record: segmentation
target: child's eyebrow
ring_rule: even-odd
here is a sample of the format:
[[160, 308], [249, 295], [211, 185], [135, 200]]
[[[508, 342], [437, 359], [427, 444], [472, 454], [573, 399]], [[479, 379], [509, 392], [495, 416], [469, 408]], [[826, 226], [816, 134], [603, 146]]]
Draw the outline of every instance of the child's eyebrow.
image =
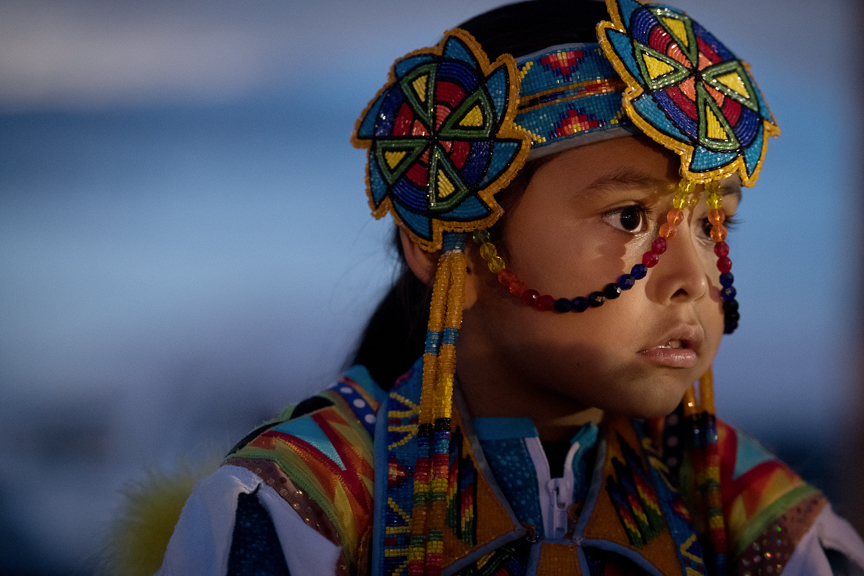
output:
[[739, 203], [742, 199], [742, 193], [740, 181], [736, 178], [729, 178], [721, 184], [720, 189], [721, 197], [730, 196], [735, 196]]
[[655, 178], [633, 169], [622, 169], [611, 173], [600, 176], [583, 189], [583, 193], [593, 196], [601, 196], [608, 193], [623, 190], [643, 190], [650, 193], [656, 193], [672, 187], [667, 180]]

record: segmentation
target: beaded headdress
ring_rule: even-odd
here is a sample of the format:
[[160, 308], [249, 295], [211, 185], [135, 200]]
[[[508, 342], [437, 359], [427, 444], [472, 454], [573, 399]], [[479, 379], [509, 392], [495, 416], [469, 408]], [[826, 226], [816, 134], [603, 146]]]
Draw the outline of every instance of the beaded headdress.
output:
[[[368, 149], [367, 192], [374, 217], [381, 218], [389, 211], [410, 240], [428, 252], [441, 251], [434, 282], [423, 364], [423, 378], [408, 569], [408, 574], [440, 573], [449, 468], [450, 423], [456, 342], [461, 324], [465, 269], [465, 233], [472, 232], [481, 255], [503, 286], [529, 306], [541, 311], [580, 313], [618, 297], [657, 264], [689, 208], [698, 202], [697, 183], [705, 186], [720, 279], [727, 334], [735, 330], [739, 317], [719, 186], [721, 180], [737, 174], [745, 187], [756, 182], [769, 136], [780, 132], [746, 64], [684, 12], [670, 7], [627, 0], [605, 0], [610, 19], [597, 24], [599, 43], [561, 44], [516, 57], [506, 53], [491, 63], [477, 41], [463, 29], [450, 30], [435, 48], [418, 50], [394, 62], [387, 82], [358, 119], [352, 139], [355, 146]], [[640, 262], [601, 289], [585, 296], [554, 298], [526, 287], [498, 254], [487, 230], [503, 212], [493, 196], [510, 183], [526, 161], [579, 145], [640, 131], [681, 156], [682, 180], [658, 236]], [[718, 468], [710, 370], [700, 381], [699, 402], [693, 388], [684, 397], [684, 409], [707, 441], [693, 455], [707, 485], [701, 486], [710, 512], [719, 494], [711, 481]], [[718, 567], [726, 560], [721, 517], [709, 512], [713, 553]]]

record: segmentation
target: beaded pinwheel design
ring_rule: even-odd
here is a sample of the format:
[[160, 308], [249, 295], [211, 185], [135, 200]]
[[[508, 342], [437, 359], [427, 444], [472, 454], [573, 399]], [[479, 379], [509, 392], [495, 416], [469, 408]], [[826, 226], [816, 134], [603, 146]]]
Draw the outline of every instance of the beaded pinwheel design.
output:
[[715, 180], [738, 173], [744, 186], [753, 186], [764, 158], [767, 137], [780, 134], [777, 125], [746, 65], [711, 34], [681, 10], [657, 4], [641, 4], [633, 0], [606, 0], [612, 22], [598, 23], [599, 41], [606, 55], [628, 86], [623, 99], [624, 108], [630, 119], [652, 139], [682, 155], [682, 176], [698, 183]]
[[463, 30], [456, 29], [446, 33], [437, 47], [413, 52], [394, 63], [387, 83], [370, 103], [356, 123], [352, 143], [359, 148], [368, 148], [367, 187], [370, 205], [376, 218], [381, 218], [389, 211], [414, 242], [429, 252], [441, 249], [443, 231], [464, 232], [491, 226], [503, 212], [492, 196], [509, 183], [523, 164], [530, 148], [530, 137], [512, 127], [518, 101], [519, 78], [515, 60], [506, 54], [491, 64], [477, 42]]

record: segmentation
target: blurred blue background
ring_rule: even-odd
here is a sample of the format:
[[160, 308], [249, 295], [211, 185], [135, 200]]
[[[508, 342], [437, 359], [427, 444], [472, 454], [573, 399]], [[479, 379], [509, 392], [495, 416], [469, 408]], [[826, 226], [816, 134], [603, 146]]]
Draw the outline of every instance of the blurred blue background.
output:
[[[391, 224], [370, 219], [363, 183], [364, 155], [347, 142], [355, 119], [385, 80], [391, 61], [411, 50], [436, 43], [442, 31], [501, 2], [494, 0], [419, 2], [171, 1], [1, 0], [0, 16], [0, 574], [90, 574], [124, 482], [143, 478], [148, 467], [168, 469], [224, 451], [259, 421], [328, 384], [341, 368], [369, 312], [394, 275], [394, 261], [384, 247]], [[858, 353], [862, 127], [860, 5], [852, 0], [676, 1], [750, 63], [784, 133], [770, 145], [759, 185], [745, 193], [740, 227], [730, 241], [742, 311], [741, 329], [724, 343], [715, 365], [718, 413], [788, 458], [801, 472], [843, 501], [834, 466], [855, 428], [861, 393], [856, 367]]]

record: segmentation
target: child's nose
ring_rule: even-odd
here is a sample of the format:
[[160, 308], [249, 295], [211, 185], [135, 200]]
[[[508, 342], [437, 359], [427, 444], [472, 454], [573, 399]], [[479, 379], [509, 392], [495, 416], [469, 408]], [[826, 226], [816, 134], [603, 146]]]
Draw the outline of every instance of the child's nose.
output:
[[691, 301], [707, 296], [711, 285], [707, 270], [705, 257], [701, 254], [692, 227], [699, 224], [692, 221], [692, 216], [688, 215], [681, 224], [675, 237], [668, 241], [667, 250], [649, 275], [653, 275], [652, 284], [655, 298], [659, 301]]

